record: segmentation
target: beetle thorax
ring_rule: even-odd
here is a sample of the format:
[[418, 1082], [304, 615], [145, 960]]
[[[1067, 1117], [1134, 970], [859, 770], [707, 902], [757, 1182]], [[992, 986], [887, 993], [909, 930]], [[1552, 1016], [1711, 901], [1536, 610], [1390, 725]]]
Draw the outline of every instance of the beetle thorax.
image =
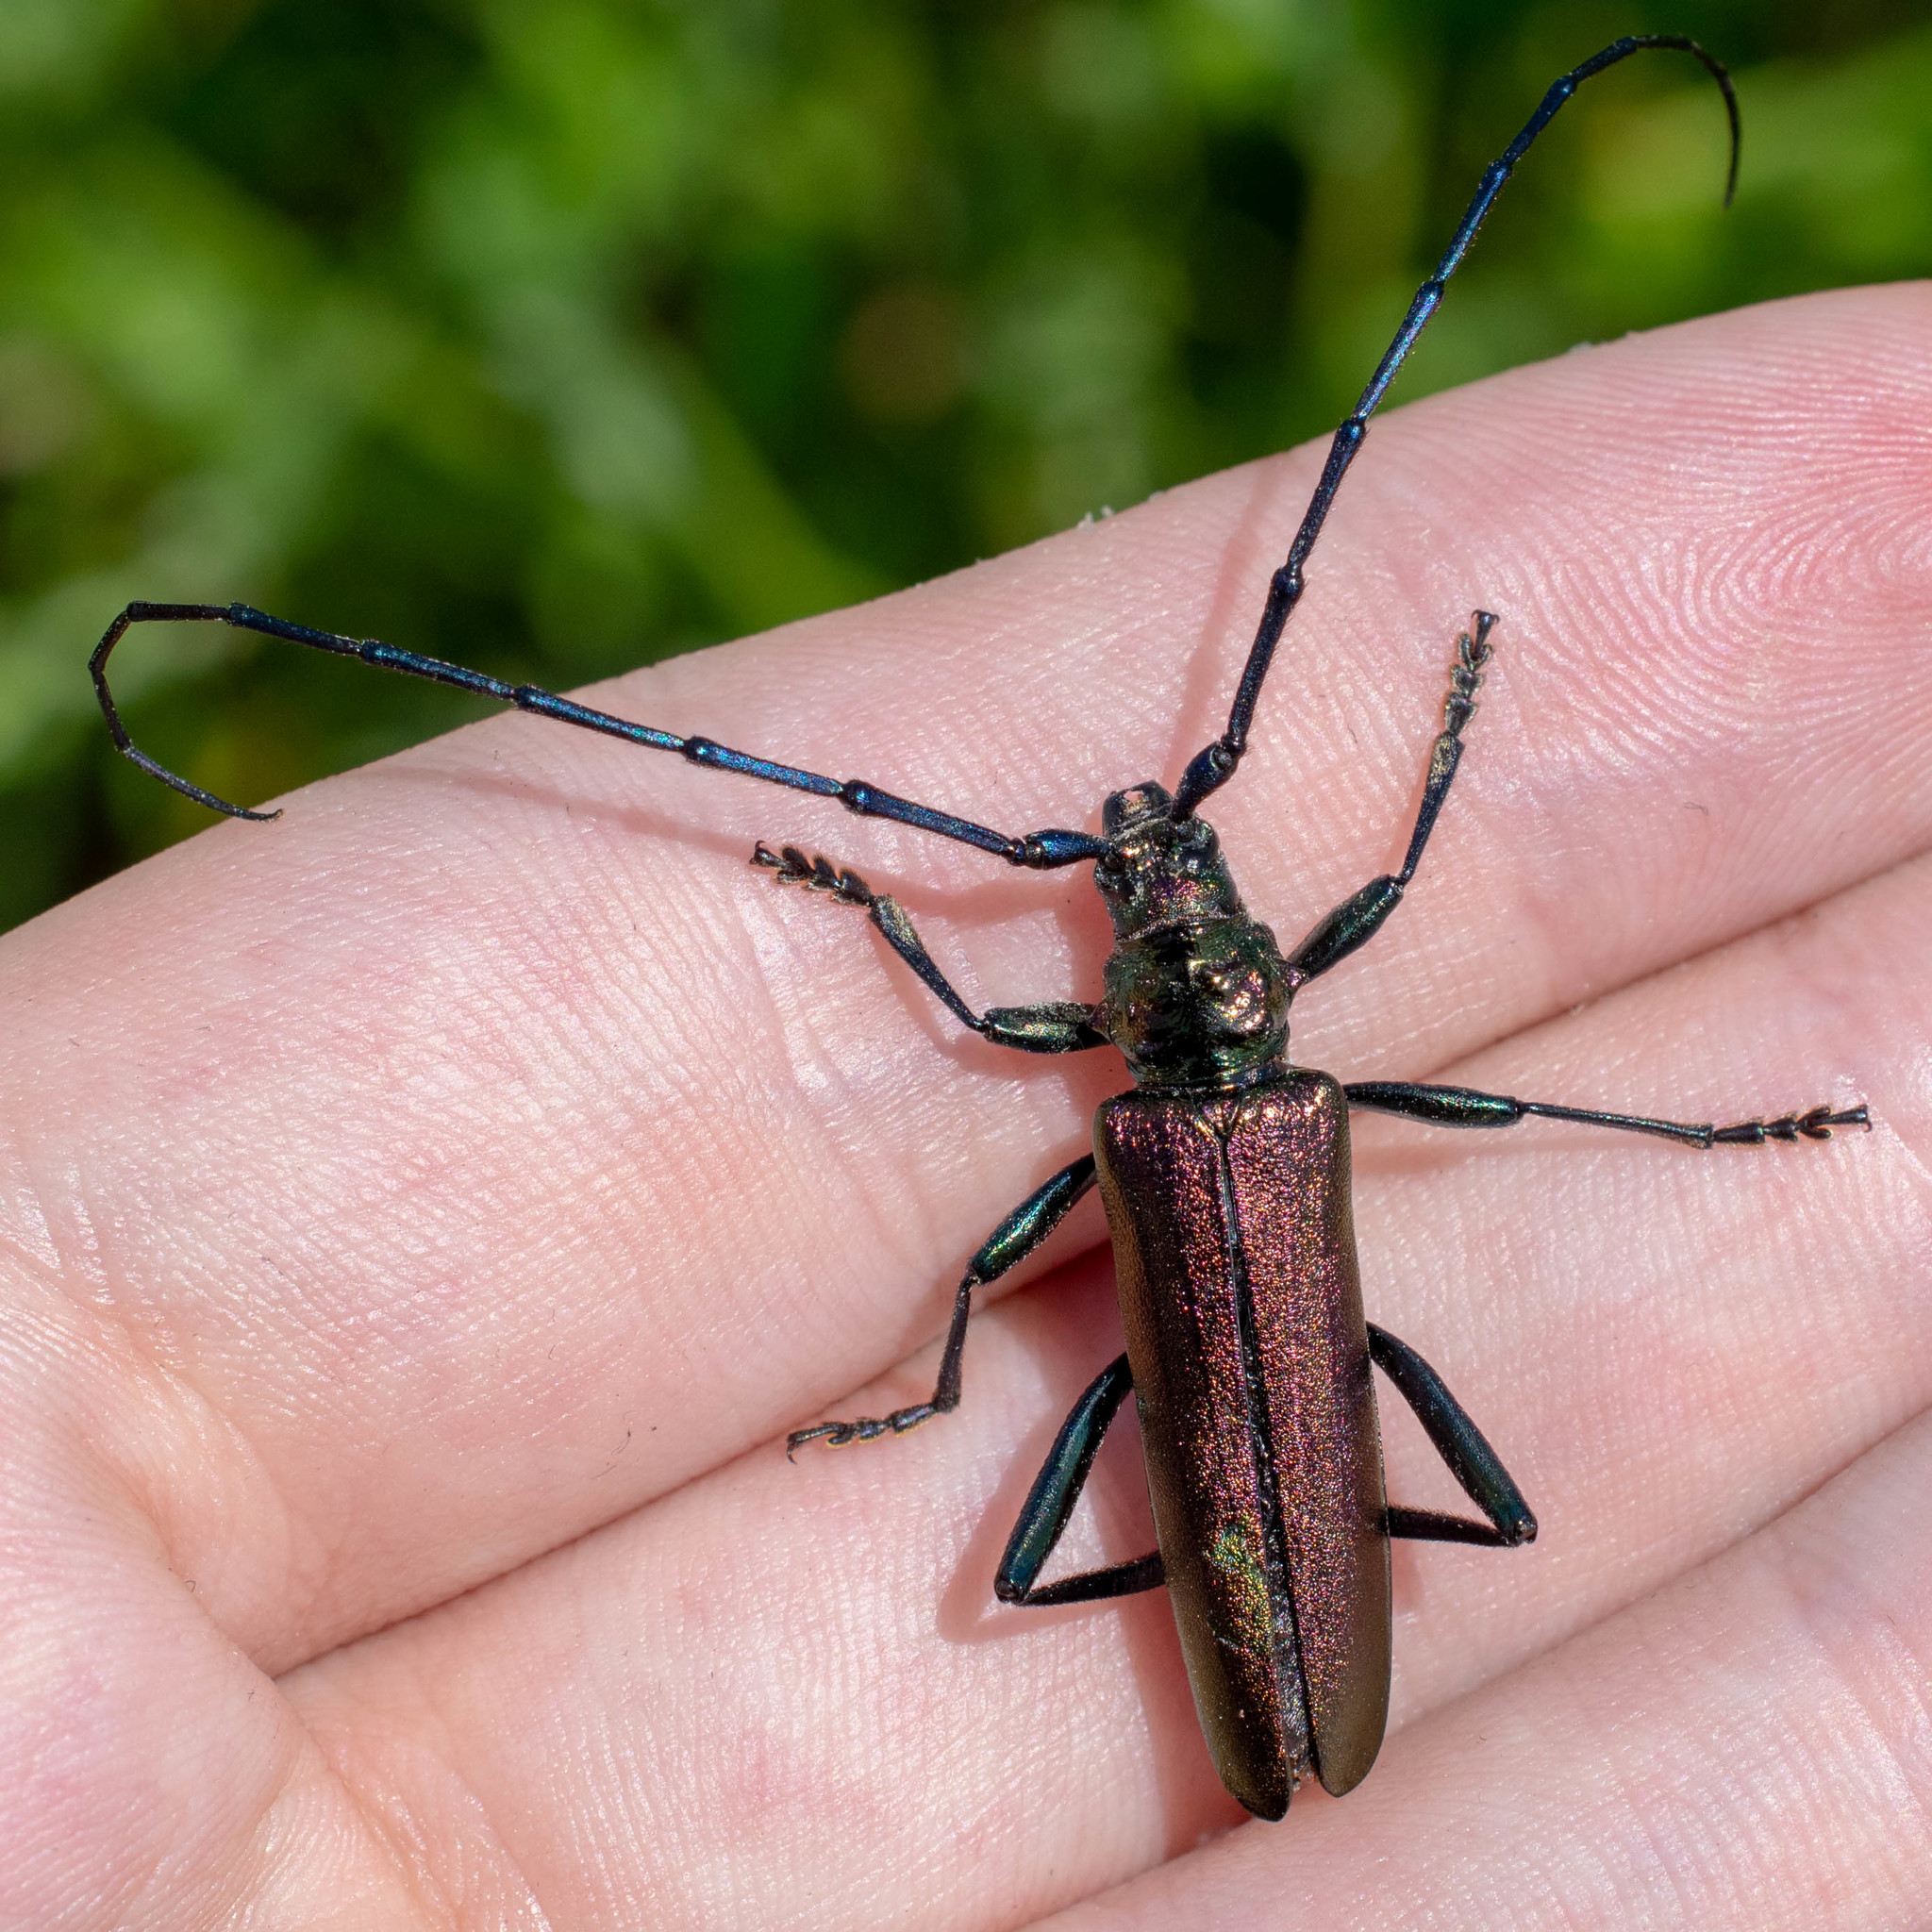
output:
[[1106, 802], [1103, 825], [1111, 849], [1096, 863], [1095, 879], [1112, 917], [1118, 942], [1106, 969], [1102, 1024], [1141, 1084], [1192, 1088], [1243, 1086], [1283, 1060], [1292, 984], [1271, 929], [1247, 916], [1211, 827], [1195, 816], [1174, 822], [1164, 788], [1149, 783], [1115, 794]]

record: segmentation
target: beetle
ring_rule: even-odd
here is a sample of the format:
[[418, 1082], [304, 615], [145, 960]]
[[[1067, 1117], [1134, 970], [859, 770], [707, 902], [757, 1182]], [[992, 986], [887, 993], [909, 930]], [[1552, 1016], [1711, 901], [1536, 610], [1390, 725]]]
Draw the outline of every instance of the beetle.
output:
[[[1098, 1601], [1164, 1585], [1169, 1591], [1204, 1732], [1224, 1785], [1253, 1814], [1275, 1820], [1308, 1776], [1339, 1795], [1364, 1777], [1381, 1746], [1390, 1692], [1391, 1538], [1521, 1547], [1536, 1538], [1536, 1518], [1500, 1458], [1424, 1357], [1365, 1317], [1351, 1217], [1349, 1114], [1362, 1108], [1451, 1128], [1503, 1128], [1535, 1116], [1663, 1137], [1692, 1148], [1830, 1139], [1837, 1128], [1871, 1124], [1863, 1105], [1724, 1124], [1676, 1122], [1407, 1081], [1341, 1082], [1288, 1059], [1289, 1012], [1296, 993], [1369, 942], [1406, 895], [1449, 793], [1491, 655], [1496, 615], [1479, 609], [1459, 638], [1402, 867], [1369, 881], [1285, 952], [1245, 908], [1201, 805], [1238, 770], [1271, 659], [1303, 590], [1305, 566], [1369, 424], [1518, 161], [1581, 82], [1643, 49], [1694, 55], [1721, 88], [1730, 125], [1729, 200], [1739, 163], [1739, 110], [1726, 71], [1689, 38], [1648, 34], [1620, 39], [1559, 78], [1483, 180], [1435, 272], [1421, 287], [1355, 409], [1335, 432], [1321, 477], [1268, 597], [1223, 732], [1190, 761], [1174, 791], [1145, 780], [1106, 799], [1099, 834], [1051, 827], [1016, 838], [856, 779], [842, 780], [635, 722], [382, 642], [311, 629], [243, 606], [129, 604], [94, 648], [90, 670], [118, 748], [149, 774], [215, 810], [252, 821], [276, 817], [226, 802], [158, 763], [129, 739], [106, 679], [108, 657], [130, 625], [152, 621], [215, 621], [488, 696], [517, 708], [827, 799], [1039, 871], [1090, 862], [1115, 932], [1100, 1000], [974, 1010], [951, 984], [897, 903], [825, 858], [758, 844], [752, 861], [776, 878], [864, 911], [888, 944], [963, 1025], [993, 1043], [1047, 1055], [1115, 1046], [1135, 1084], [1099, 1108], [1092, 1144], [1010, 1212], [972, 1257], [958, 1285], [931, 1397], [884, 1416], [823, 1422], [790, 1436], [786, 1453], [898, 1436], [959, 1405], [964, 1341], [974, 1294], [1014, 1268], [1098, 1185], [1111, 1233], [1127, 1347], [1085, 1391], [1061, 1427], [1005, 1548], [994, 1589], [1008, 1605]], [[1110, 1424], [1130, 1391], [1140, 1413], [1159, 1548], [1143, 1557], [1049, 1582], [1041, 1580]], [[1388, 1374], [1477, 1509], [1481, 1520], [1388, 1503], [1370, 1366]]]

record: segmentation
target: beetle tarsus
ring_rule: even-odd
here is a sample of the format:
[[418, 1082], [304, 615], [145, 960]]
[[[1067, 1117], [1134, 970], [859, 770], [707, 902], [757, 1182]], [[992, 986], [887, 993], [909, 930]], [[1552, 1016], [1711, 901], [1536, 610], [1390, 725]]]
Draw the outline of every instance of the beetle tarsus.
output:
[[837, 868], [822, 855], [809, 859], [795, 846], [786, 845], [776, 855], [760, 841], [756, 846], [750, 864], [774, 871], [778, 883], [796, 883], [808, 891], [822, 892], [843, 904], [868, 909], [874, 904], [875, 895], [858, 875], [847, 869]]
[[1861, 1104], [1848, 1109], [1834, 1111], [1826, 1105], [1820, 1105], [1800, 1115], [1790, 1113], [1773, 1120], [1755, 1120], [1712, 1129], [1709, 1144], [1762, 1144], [1771, 1140], [1792, 1144], [1801, 1138], [1821, 1141], [1832, 1140], [1836, 1128], [1856, 1126], [1869, 1132], [1872, 1124], [1868, 1106]]
[[1478, 609], [1473, 613], [1473, 627], [1459, 636], [1444, 709], [1443, 727], [1432, 743], [1422, 799], [1401, 872], [1373, 879], [1312, 927], [1287, 959], [1290, 974], [1296, 990], [1341, 962], [1373, 938], [1402, 899], [1406, 887], [1412, 881], [1457, 771], [1463, 745], [1462, 731], [1474, 713], [1483, 676], [1493, 653], [1488, 638], [1499, 619], [1492, 613]]
[[790, 1434], [787, 1440], [786, 1455], [791, 1460], [797, 1449], [822, 1440], [828, 1447], [836, 1448], [906, 1433], [938, 1414], [946, 1412], [946, 1407], [931, 1401], [895, 1410], [885, 1417], [829, 1422]]
[[1474, 633], [1466, 631], [1458, 636], [1457, 660], [1451, 671], [1450, 690], [1444, 706], [1443, 729], [1448, 736], [1457, 737], [1474, 715], [1487, 666], [1494, 654], [1487, 639], [1498, 621], [1496, 614], [1479, 609], [1473, 613]]
[[933, 1393], [926, 1402], [903, 1407], [881, 1419], [827, 1422], [789, 1436], [786, 1456], [813, 1441], [823, 1441], [834, 1448], [907, 1431], [936, 1415], [949, 1413], [958, 1407], [961, 1397], [963, 1348], [975, 1291], [1000, 1278], [1036, 1249], [1095, 1183], [1096, 1158], [1091, 1153], [1080, 1156], [1047, 1179], [1002, 1220], [972, 1257], [958, 1286]]
[[1444, 707], [1442, 728], [1432, 745], [1423, 798], [1398, 881], [1405, 886], [1412, 880], [1456, 774], [1463, 746], [1462, 732], [1475, 713], [1479, 691], [1493, 651], [1488, 641], [1498, 619], [1492, 612], [1475, 610], [1472, 630], [1460, 633]]

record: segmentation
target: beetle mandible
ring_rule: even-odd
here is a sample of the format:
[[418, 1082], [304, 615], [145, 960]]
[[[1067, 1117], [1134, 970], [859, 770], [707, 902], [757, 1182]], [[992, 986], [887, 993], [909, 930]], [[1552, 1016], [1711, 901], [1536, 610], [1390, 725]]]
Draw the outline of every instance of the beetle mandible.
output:
[[[973, 1294], [1016, 1266], [1097, 1183], [1111, 1231], [1128, 1347], [1084, 1392], [1061, 1428], [1008, 1541], [995, 1588], [1008, 1604], [1069, 1604], [1167, 1586], [1203, 1726], [1224, 1783], [1252, 1813], [1277, 1819], [1307, 1776], [1341, 1794], [1367, 1774], [1384, 1735], [1390, 1686], [1391, 1537], [1516, 1546], [1535, 1539], [1536, 1519], [1502, 1462], [1430, 1366], [1408, 1345], [1365, 1321], [1350, 1212], [1349, 1111], [1366, 1108], [1441, 1126], [1500, 1128], [1534, 1115], [1655, 1135], [1692, 1147], [1829, 1139], [1835, 1127], [1870, 1124], [1862, 1105], [1719, 1125], [1674, 1122], [1407, 1081], [1343, 1084], [1287, 1058], [1290, 1005], [1300, 990], [1367, 943], [1404, 898], [1447, 797], [1477, 703], [1497, 617], [1480, 609], [1460, 638], [1402, 867], [1361, 887], [1287, 952], [1245, 909], [1201, 805], [1238, 770], [1272, 656], [1304, 588], [1304, 567], [1369, 424], [1517, 162], [1581, 82], [1645, 48], [1682, 50], [1699, 59], [1722, 90], [1731, 130], [1727, 203], [1738, 165], [1739, 112], [1725, 70], [1687, 37], [1621, 38], [1559, 78], [1483, 180], [1452, 240], [1332, 443], [1317, 488], [1271, 589], [1224, 731], [1189, 763], [1174, 793], [1149, 780], [1108, 797], [1099, 834], [1050, 828], [1016, 838], [895, 794], [643, 724], [381, 642], [315, 630], [242, 606], [130, 604], [98, 643], [90, 668], [117, 746], [146, 772], [218, 812], [262, 820], [158, 764], [129, 739], [106, 681], [107, 660], [129, 625], [147, 621], [216, 621], [479, 693], [525, 710], [812, 794], [1043, 871], [1091, 861], [1116, 936], [1099, 1001], [973, 1010], [954, 989], [896, 902], [825, 859], [758, 845], [753, 863], [866, 914], [887, 942], [963, 1024], [991, 1042], [1039, 1054], [1116, 1046], [1136, 1085], [1099, 1108], [1092, 1149], [1051, 1177], [999, 1224], [961, 1276], [931, 1397], [885, 1416], [823, 1423], [791, 1435], [787, 1454], [816, 1441], [838, 1446], [901, 1433], [957, 1407]], [[1040, 1575], [1079, 1497], [1103, 1435], [1130, 1390], [1139, 1407], [1159, 1545], [1150, 1556], [1044, 1584]], [[1387, 1503], [1370, 1364], [1379, 1364], [1412, 1408], [1482, 1520]]]

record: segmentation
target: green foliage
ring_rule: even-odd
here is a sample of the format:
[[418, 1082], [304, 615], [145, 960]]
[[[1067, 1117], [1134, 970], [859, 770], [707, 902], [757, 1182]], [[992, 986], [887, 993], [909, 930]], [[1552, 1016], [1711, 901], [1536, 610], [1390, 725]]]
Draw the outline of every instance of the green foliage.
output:
[[[1577, 100], [1505, 201], [1400, 390], [1411, 395], [1591, 339], [1810, 287], [1932, 272], [1932, 36], [1905, 6], [1468, 4], [1454, 0], [1124, 0], [921, 8], [866, 0], [6, 0], [0, 43], [0, 926], [206, 821], [115, 759], [92, 708], [85, 652], [127, 598], [246, 602], [559, 687], [915, 580], [1328, 427], [1352, 398], [1481, 170], [1560, 68], [1623, 30], [1692, 30], [1738, 68], [1747, 141], [1738, 208], [1720, 218], [1723, 113], [1691, 64], [1659, 58], [1621, 70]], [[214, 790], [255, 801], [469, 716], [469, 700], [286, 650], [187, 631], [142, 633], [118, 661], [136, 736]]]

